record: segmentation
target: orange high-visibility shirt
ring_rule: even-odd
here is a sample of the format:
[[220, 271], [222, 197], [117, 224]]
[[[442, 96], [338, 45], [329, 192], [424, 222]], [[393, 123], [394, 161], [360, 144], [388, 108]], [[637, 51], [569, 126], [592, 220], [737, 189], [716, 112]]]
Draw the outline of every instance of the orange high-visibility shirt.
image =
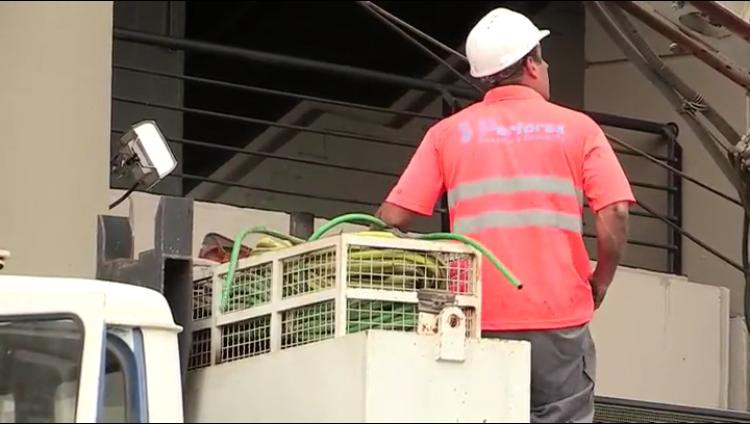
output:
[[488, 331], [548, 330], [581, 325], [590, 321], [593, 314], [592, 292], [588, 280], [592, 272], [582, 233], [583, 205], [584, 195], [594, 213], [616, 202], [634, 202], [634, 197], [626, 176], [603, 132], [597, 124], [586, 115], [548, 102], [537, 92], [527, 87], [515, 85], [491, 89], [483, 100], [439, 122], [429, 129], [406, 169], [385, 201], [423, 215], [430, 215], [440, 194], [447, 190], [452, 231], [470, 236], [489, 248], [523, 283], [523, 290], [517, 290], [485, 259], [482, 264], [482, 329]]

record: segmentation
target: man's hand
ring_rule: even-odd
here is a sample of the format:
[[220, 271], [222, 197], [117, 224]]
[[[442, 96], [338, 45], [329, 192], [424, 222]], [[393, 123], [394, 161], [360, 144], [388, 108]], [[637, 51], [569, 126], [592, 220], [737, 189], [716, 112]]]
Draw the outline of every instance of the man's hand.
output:
[[590, 286], [591, 286], [594, 305], [596, 311], [601, 305], [606, 295], [607, 290], [607, 286], [596, 281], [595, 277], [592, 276], [589, 280]]

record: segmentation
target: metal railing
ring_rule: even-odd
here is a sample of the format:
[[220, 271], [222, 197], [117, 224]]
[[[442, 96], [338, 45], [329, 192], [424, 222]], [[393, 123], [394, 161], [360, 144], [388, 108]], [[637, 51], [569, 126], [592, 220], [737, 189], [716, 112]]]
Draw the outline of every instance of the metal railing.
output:
[[595, 401], [595, 413], [594, 422], [608, 423], [629, 422], [691, 423], [709, 422], [713, 423], [736, 422], [750, 422], [750, 413], [745, 412], [681, 406], [660, 403], [601, 397], [597, 397]]
[[[113, 66], [115, 79], [122, 77], [123, 73], [170, 79], [203, 86], [275, 96], [302, 101], [309, 101], [353, 109], [391, 114], [409, 119], [420, 119], [431, 123], [460, 109], [458, 99], [475, 101], [480, 98], [476, 91], [443, 83], [377, 71], [197, 41], [121, 29], [114, 29], [115, 40], [179, 50], [186, 52], [231, 57], [252, 63], [297, 69], [309, 73], [333, 75], [396, 87], [405, 90], [420, 90], [442, 98], [443, 114], [432, 114], [363, 104], [191, 75], [146, 68], [116, 62]], [[185, 121], [193, 116], [224, 121], [356, 140], [363, 143], [370, 143], [414, 149], [417, 143], [413, 140], [378, 137], [361, 133], [348, 132], [280, 122], [234, 113], [222, 112], [206, 108], [156, 102], [151, 99], [115, 95], [113, 99], [113, 116], [119, 105], [134, 105], [143, 109], [143, 118], [147, 118], [154, 110], [170, 111], [182, 114]], [[666, 216], [662, 216], [651, 210], [635, 210], [631, 213], [637, 218], [664, 220], [667, 243], [630, 239], [629, 245], [655, 249], [666, 253], [665, 267], [654, 270], [681, 274], [681, 211], [682, 181], [680, 175], [670, 172], [665, 184], [640, 180], [631, 174], [632, 186], [661, 192], [664, 196]], [[223, 145], [222, 140], [199, 140], [187, 137], [175, 137], [165, 134], [171, 143], [239, 155], [317, 166], [348, 172], [369, 174], [393, 178], [394, 184], [399, 174], [378, 169], [374, 166], [351, 166], [320, 160], [257, 150], [252, 148]], [[677, 170], [681, 170], [681, 151], [676, 141], [677, 129], [674, 125], [584, 111], [603, 127], [619, 128], [658, 135], [667, 143], [667, 154], [652, 157]], [[185, 172], [176, 172], [172, 178], [216, 185], [367, 207], [377, 207], [382, 199], [358, 199], [281, 189]], [[641, 157], [641, 153], [614, 144], [614, 150], [621, 155]], [[446, 203], [434, 211], [443, 215], [443, 228], [448, 224]], [[121, 134], [124, 128], [112, 128], [113, 135]], [[595, 234], [585, 233], [585, 238], [594, 238]], [[216, 199], [198, 199], [211, 201]]]

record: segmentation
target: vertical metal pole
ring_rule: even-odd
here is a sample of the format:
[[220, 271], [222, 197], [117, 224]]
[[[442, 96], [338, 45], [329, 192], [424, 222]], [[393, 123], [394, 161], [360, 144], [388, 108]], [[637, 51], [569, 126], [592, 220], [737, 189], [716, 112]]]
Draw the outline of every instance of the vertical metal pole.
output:
[[[668, 186], [675, 189], [673, 192], [669, 192], [668, 196], [667, 215], [675, 217], [677, 226], [682, 228], [682, 178], [673, 172], [668, 171]], [[668, 272], [675, 274], [682, 274], [682, 236], [678, 230], [668, 226], [668, 244], [678, 247], [675, 251], [668, 250]], [[668, 157], [674, 160], [673, 166], [682, 171], [682, 148], [678, 143], [676, 138], [670, 138], [668, 145]]]

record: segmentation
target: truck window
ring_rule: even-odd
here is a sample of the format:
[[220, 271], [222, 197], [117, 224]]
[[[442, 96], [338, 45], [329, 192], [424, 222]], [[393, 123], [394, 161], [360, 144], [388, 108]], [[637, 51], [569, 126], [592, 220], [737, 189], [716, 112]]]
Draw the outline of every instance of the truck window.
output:
[[[100, 422], [111, 423], [146, 422], [146, 402], [143, 387], [144, 382], [142, 375], [144, 370], [140, 369], [134, 353], [128, 344], [119, 337], [109, 332], [106, 338], [106, 351], [103, 381], [103, 395], [100, 406]], [[135, 333], [136, 338], [140, 335]]]
[[105, 375], [103, 380], [104, 386], [102, 408], [100, 412], [100, 422], [107, 423], [123, 423], [128, 422], [126, 415], [126, 410], [128, 403], [125, 387], [125, 381], [123, 373], [122, 365], [115, 355], [112, 353], [111, 349], [107, 349], [105, 360]]
[[76, 415], [76, 405], [83, 347], [83, 325], [75, 317], [36, 317], [0, 318], [0, 422], [20, 423], [35, 422], [74, 422]]

